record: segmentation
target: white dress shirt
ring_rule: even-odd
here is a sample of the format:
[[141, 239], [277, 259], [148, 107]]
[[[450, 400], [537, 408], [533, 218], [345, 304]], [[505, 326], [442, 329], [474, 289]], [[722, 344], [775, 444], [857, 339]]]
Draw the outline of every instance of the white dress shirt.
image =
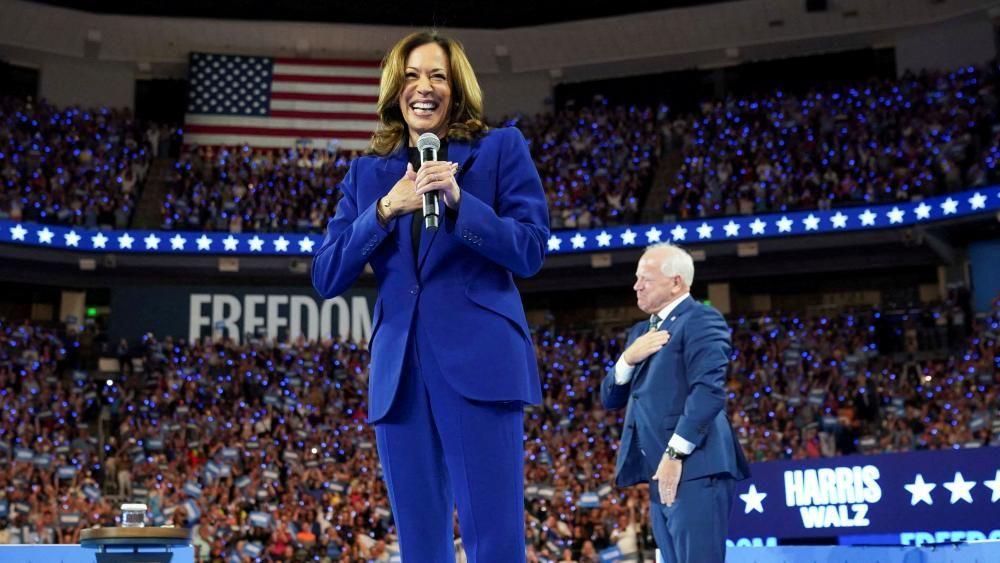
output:
[[[615, 366], [615, 383], [618, 385], [625, 385], [631, 380], [635, 367], [626, 362], [623, 355], [617, 362]], [[695, 449], [695, 444], [687, 440], [675, 433], [669, 440], [667, 445], [684, 454], [689, 454]], [[669, 303], [660, 311], [656, 315], [660, 320], [656, 327], [658, 331], [663, 323], [676, 308], [680, 304], [689, 297], [690, 293], [686, 293]]]

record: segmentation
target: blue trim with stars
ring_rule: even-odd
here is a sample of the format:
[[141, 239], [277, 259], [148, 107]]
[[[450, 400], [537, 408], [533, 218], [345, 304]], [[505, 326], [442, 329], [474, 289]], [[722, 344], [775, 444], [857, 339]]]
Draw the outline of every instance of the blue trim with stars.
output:
[[[676, 223], [647, 224], [586, 230], [553, 232], [547, 242], [548, 255], [640, 248], [658, 242], [689, 244], [754, 240], [777, 237], [864, 231], [910, 226], [982, 214], [1000, 210], [1000, 185], [930, 198], [920, 202], [901, 202], [879, 205], [758, 215], [689, 220]], [[322, 241], [322, 235], [297, 233], [245, 233], [137, 230], [101, 230], [0, 220], [0, 243], [86, 252], [167, 254], [172, 255], [230, 255], [307, 256], [312, 254]]]

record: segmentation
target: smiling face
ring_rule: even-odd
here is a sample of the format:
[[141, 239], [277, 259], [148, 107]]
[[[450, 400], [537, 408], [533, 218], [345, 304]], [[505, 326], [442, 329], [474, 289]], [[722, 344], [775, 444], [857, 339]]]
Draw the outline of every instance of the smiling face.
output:
[[645, 253], [639, 262], [636, 272], [636, 282], [633, 287], [636, 294], [638, 308], [648, 314], [654, 314], [659, 312], [668, 304], [682, 294], [685, 289], [679, 275], [668, 276], [660, 269], [665, 253], [662, 249], [651, 249]]
[[449, 111], [452, 103], [448, 56], [438, 43], [428, 43], [413, 49], [407, 57], [404, 72], [404, 84], [399, 96], [399, 104], [403, 118], [408, 127], [411, 146], [416, 146], [416, 141], [423, 133], [432, 132], [442, 139], [446, 136], [449, 124]]

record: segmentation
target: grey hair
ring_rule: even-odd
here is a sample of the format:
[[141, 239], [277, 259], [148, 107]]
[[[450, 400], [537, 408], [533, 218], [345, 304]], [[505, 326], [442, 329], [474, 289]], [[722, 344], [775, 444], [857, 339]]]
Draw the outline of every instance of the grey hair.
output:
[[659, 266], [661, 273], [668, 276], [680, 276], [687, 287], [692, 286], [694, 279], [694, 265], [692, 256], [684, 249], [668, 242], [660, 242], [651, 245], [646, 248], [646, 252], [658, 249], [666, 249], [666, 252]]

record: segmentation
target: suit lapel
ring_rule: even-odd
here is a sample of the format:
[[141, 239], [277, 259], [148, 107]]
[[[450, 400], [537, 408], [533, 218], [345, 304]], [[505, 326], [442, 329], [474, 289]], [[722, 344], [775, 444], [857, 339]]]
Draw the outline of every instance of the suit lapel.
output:
[[[658, 330], [669, 330], [678, 319], [694, 307], [694, 301], [689, 295], [682, 300], [659, 326]], [[636, 367], [635, 379], [637, 379], [645, 374], [649, 370], [648, 366], [656, 361], [660, 353], [654, 353]], [[670, 337], [673, 338], [673, 333]]]
[[[460, 141], [449, 141], [448, 147], [448, 161], [456, 163], [460, 166], [456, 178], [461, 187], [461, 179], [467, 166], [471, 164], [474, 154], [472, 147], [468, 142]], [[417, 263], [418, 274], [426, 260], [433, 242], [436, 238], [445, 220], [445, 205], [443, 201], [440, 201], [440, 207], [441, 217], [439, 223], [439, 229], [429, 233], [425, 232], [421, 237]]]

